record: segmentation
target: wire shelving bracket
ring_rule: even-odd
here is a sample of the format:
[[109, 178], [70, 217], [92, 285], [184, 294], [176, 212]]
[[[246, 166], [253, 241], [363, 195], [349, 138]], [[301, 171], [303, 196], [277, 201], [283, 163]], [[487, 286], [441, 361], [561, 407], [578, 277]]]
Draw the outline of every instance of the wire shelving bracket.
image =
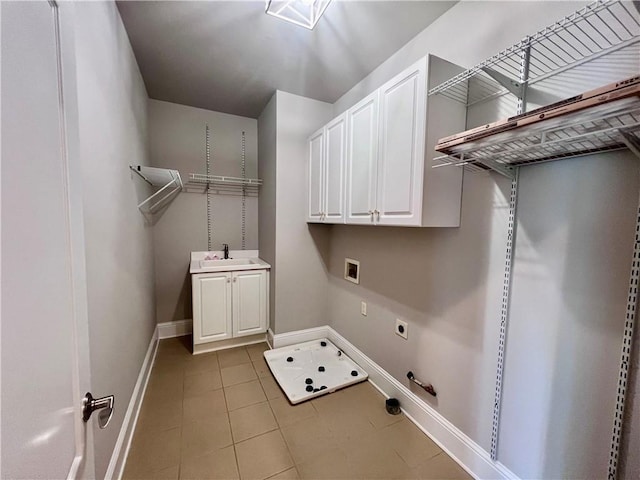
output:
[[140, 212], [154, 214], [170, 203], [183, 188], [183, 183], [178, 170], [167, 169], [137, 165], [130, 165], [129, 168], [151, 186], [160, 188], [147, 198], [138, 204]]

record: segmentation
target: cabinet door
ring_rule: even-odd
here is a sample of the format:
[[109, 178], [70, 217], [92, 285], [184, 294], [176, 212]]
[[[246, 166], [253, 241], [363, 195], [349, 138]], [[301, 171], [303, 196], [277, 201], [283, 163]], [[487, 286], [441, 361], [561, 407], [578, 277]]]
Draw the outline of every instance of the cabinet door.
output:
[[426, 58], [419, 62], [384, 85], [380, 90], [380, 150], [378, 166], [377, 211], [377, 222], [383, 224], [406, 225], [417, 225], [421, 224], [426, 104]]
[[369, 224], [373, 223], [372, 212], [375, 206], [378, 153], [378, 111], [379, 93], [376, 91], [358, 103], [347, 112], [347, 185], [346, 192], [347, 202], [346, 223], [356, 223]]
[[345, 205], [344, 198], [344, 194], [346, 139], [346, 128], [345, 115], [342, 115], [329, 123], [325, 128], [325, 134], [326, 140], [325, 144], [326, 152], [325, 160], [324, 211], [324, 221], [328, 223], [344, 223], [344, 211]]
[[199, 275], [193, 275], [193, 314], [194, 344], [226, 339], [232, 337], [231, 278], [231, 273], [224, 272]]
[[262, 333], [267, 330], [267, 279], [268, 274], [266, 270], [251, 270], [247, 271], [233, 272], [233, 337]]
[[324, 130], [323, 128], [310, 137], [309, 142], [308, 179], [308, 211], [307, 222], [321, 222], [323, 218], [324, 188]]

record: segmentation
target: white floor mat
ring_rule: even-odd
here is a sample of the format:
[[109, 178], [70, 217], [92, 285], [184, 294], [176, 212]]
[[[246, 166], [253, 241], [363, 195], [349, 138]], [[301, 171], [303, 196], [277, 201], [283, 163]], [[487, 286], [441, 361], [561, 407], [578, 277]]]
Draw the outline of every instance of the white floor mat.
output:
[[276, 380], [292, 404], [296, 404], [337, 390], [363, 381], [368, 378], [368, 374], [327, 339], [321, 339], [271, 350], [264, 352], [264, 356], [269, 367]]

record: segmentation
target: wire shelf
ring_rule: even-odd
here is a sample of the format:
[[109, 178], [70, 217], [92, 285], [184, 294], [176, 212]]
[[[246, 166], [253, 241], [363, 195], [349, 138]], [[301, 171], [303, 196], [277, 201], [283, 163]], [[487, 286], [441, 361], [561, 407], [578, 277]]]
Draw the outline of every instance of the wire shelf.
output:
[[227, 185], [244, 186], [248, 187], [253, 186], [258, 187], [262, 185], [262, 180], [249, 178], [228, 176], [197, 174], [193, 173], [189, 175], [189, 183], [198, 184], [223, 186]]
[[176, 170], [144, 166], [138, 165], [134, 166], [130, 165], [129, 168], [151, 186], [160, 188], [147, 198], [138, 204], [138, 208], [144, 213], [149, 213], [154, 214], [170, 203], [177, 194], [183, 190], [183, 183], [179, 172]]
[[511, 80], [511, 88], [515, 89], [522, 88], [519, 80], [521, 72], [523, 55], [529, 47], [527, 86], [568, 69], [620, 49], [640, 42], [640, 15], [631, 2], [618, 0], [599, 0], [528, 37], [488, 59], [429, 90], [428, 95], [440, 94], [467, 105], [471, 105], [504, 93], [510, 90], [497, 81], [492, 77], [501, 76]]
[[633, 147], [640, 144], [640, 97], [633, 97], [581, 111], [514, 130], [494, 135], [477, 141], [465, 143], [452, 148], [450, 154], [434, 159], [434, 168], [442, 166], [453, 165], [482, 170], [490, 169], [509, 176], [515, 167], [557, 160], [565, 158]]

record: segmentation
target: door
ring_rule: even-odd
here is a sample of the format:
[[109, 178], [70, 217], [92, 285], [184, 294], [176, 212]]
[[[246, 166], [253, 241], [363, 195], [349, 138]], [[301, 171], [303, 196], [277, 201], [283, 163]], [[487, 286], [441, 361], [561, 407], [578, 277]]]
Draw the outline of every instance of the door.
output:
[[372, 224], [374, 220], [373, 210], [375, 209], [378, 153], [378, 90], [358, 103], [347, 112], [347, 154], [346, 223]]
[[380, 90], [380, 153], [378, 167], [377, 208], [377, 221], [381, 224], [406, 225], [420, 225], [422, 212], [422, 189], [423, 181], [426, 102], [426, 60], [425, 58], [384, 85]]
[[194, 344], [206, 343], [212, 341], [227, 339], [232, 337], [231, 279], [232, 275], [228, 272], [193, 275], [194, 286], [193, 291], [193, 310]]
[[233, 327], [234, 337], [264, 333], [267, 329], [267, 286], [268, 274], [266, 270], [251, 270], [247, 271], [233, 272]]
[[309, 196], [308, 201], [308, 211], [307, 222], [321, 222], [323, 218], [323, 191], [324, 177], [323, 173], [324, 169], [324, 129], [321, 129], [310, 137], [309, 142], [308, 179], [309, 184], [308, 187]]
[[324, 223], [344, 223], [345, 202], [344, 202], [346, 154], [346, 129], [345, 114], [328, 123], [325, 129], [326, 142], [324, 200]]
[[1, 96], [2, 154], [1, 177], [2, 217], [1, 250], [2, 290], [1, 294], [2, 332], [2, 452], [0, 477], [5, 478], [93, 478], [91, 429], [82, 421], [81, 407], [84, 394], [89, 390], [86, 288], [83, 281], [84, 252], [81, 203], [81, 186], [78, 181], [79, 163], [73, 132], [77, 130], [72, 36], [66, 13], [71, 6], [42, 2], [1, 2]]

